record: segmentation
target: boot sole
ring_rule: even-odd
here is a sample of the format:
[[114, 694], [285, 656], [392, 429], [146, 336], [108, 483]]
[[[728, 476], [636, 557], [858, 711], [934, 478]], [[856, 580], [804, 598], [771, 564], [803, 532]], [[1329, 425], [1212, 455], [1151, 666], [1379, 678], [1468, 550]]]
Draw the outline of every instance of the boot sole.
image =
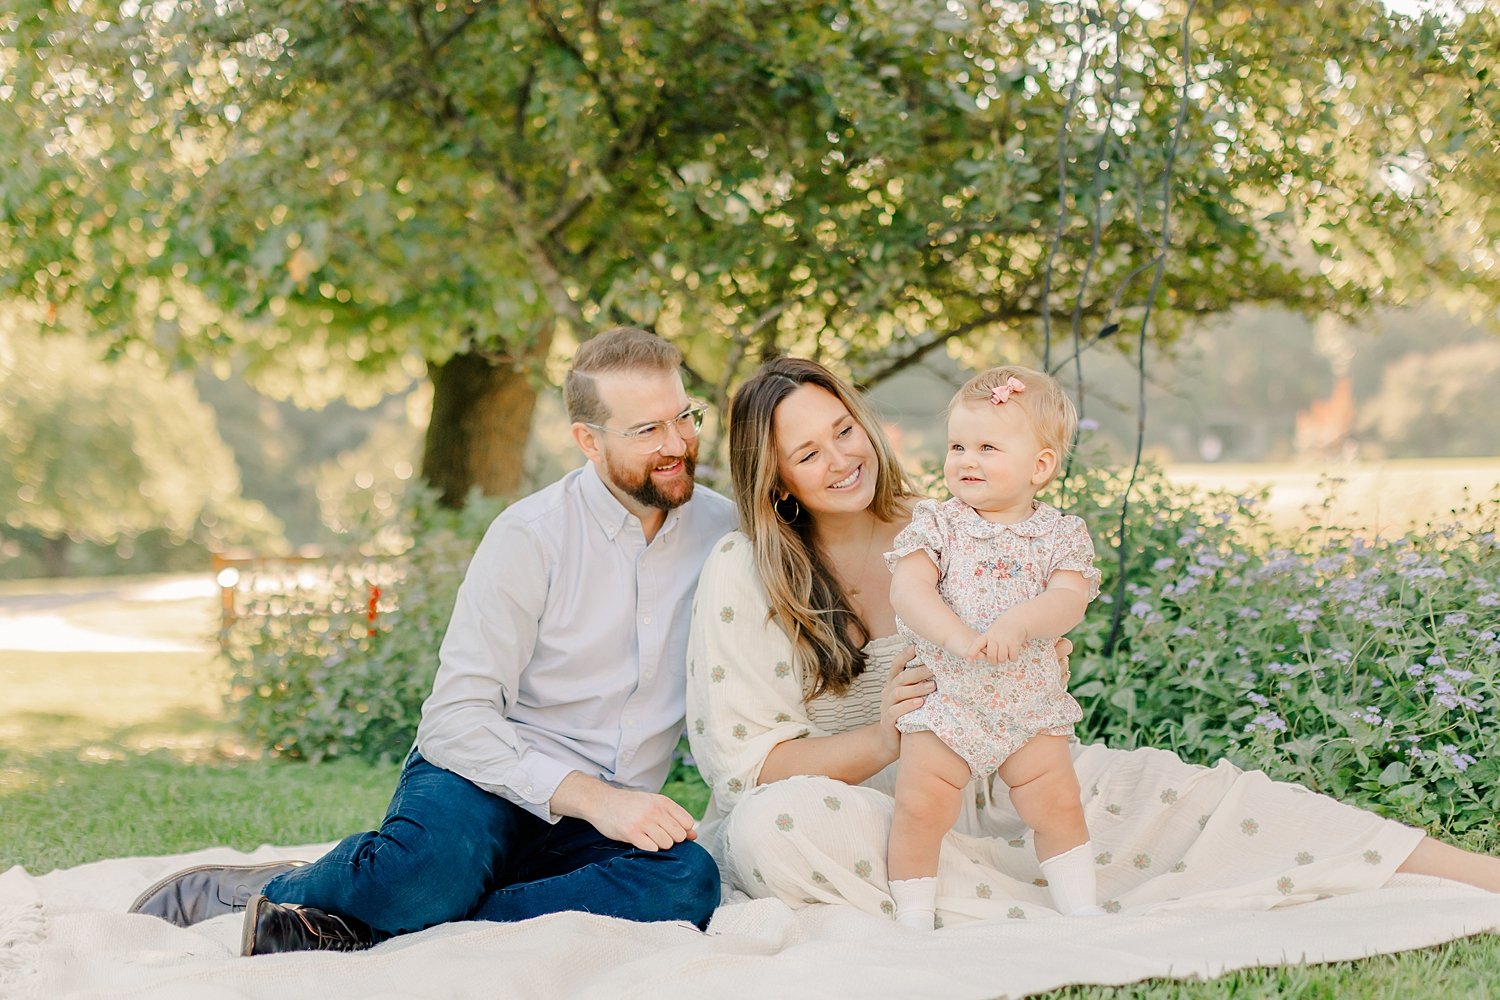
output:
[[[148, 899], [160, 891], [169, 883], [184, 875], [226, 867], [222, 864], [204, 864], [174, 871], [160, 879], [137, 896], [128, 909], [127, 913], [137, 913]], [[282, 866], [290, 864], [299, 867], [309, 862], [284, 860], [241, 866], [229, 866], [243, 868], [249, 871]]]

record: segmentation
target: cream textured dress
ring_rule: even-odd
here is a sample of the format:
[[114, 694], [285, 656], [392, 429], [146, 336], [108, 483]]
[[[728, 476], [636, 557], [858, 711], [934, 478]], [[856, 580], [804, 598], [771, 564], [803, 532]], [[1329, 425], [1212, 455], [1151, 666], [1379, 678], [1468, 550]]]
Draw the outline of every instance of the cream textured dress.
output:
[[[844, 903], [875, 914], [892, 914], [885, 867], [895, 765], [857, 786], [816, 775], [757, 785], [760, 769], [772, 748], [785, 740], [832, 735], [878, 721], [882, 683], [905, 644], [895, 636], [873, 640], [866, 648], [870, 664], [847, 695], [804, 701], [804, 682], [785, 634], [772, 622], [747, 539], [736, 531], [719, 542], [703, 571], [695, 600], [688, 664], [687, 719], [693, 754], [713, 794], [699, 836], [718, 861], [727, 887], [791, 904]], [[1147, 749], [1124, 751], [1076, 743], [1073, 752], [1105, 910], [1141, 911], [1176, 907], [1265, 909], [1383, 885], [1422, 839], [1422, 832], [1223, 761], [1211, 768], [1187, 764], [1169, 752]], [[991, 777], [971, 784], [960, 817], [942, 845], [937, 906], [939, 922], [1054, 916], [1028, 831], [1010, 807], [1007, 791]]]

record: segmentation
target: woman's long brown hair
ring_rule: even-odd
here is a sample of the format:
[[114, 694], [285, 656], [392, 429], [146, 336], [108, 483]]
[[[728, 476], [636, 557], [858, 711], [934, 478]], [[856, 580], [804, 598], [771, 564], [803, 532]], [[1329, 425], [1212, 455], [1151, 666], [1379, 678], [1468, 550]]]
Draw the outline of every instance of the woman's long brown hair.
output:
[[788, 634], [805, 677], [808, 700], [825, 692], [841, 696], [866, 667], [862, 648], [871, 636], [813, 541], [811, 515], [799, 507], [789, 524], [777, 515], [776, 500], [787, 491], [779, 476], [773, 417], [780, 403], [805, 384], [820, 387], [839, 399], [871, 440], [879, 464], [871, 513], [887, 523], [906, 516], [906, 499], [915, 493], [871, 409], [853, 388], [820, 364], [809, 360], [785, 357], [766, 362], [735, 392], [730, 409], [730, 471], [741, 527], [751, 540], [756, 568], [770, 601], [770, 615]]

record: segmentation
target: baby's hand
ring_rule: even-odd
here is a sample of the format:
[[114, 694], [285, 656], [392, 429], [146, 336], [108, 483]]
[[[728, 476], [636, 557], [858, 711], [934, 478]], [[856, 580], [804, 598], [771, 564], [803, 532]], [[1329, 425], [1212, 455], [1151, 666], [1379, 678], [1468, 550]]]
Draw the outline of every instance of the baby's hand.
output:
[[1024, 629], [1020, 625], [1007, 621], [1007, 616], [1002, 616], [985, 632], [977, 637], [966, 652], [965, 659], [973, 659], [981, 657], [993, 664], [1011, 662], [1020, 656], [1027, 640]]
[[969, 651], [978, 643], [982, 643], [985, 635], [967, 627], [962, 627], [949, 634], [944, 642], [939, 643], [943, 648], [953, 654], [965, 660], [973, 659], [975, 654]]

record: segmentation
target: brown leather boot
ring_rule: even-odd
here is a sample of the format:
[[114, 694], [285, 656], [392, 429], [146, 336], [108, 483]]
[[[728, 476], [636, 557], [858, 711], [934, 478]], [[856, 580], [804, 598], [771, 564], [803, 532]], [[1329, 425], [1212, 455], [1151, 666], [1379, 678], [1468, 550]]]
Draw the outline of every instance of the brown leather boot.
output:
[[339, 916], [314, 907], [295, 904], [277, 904], [258, 894], [247, 905], [242, 935], [242, 955], [246, 956], [310, 950], [355, 951], [371, 947], [374, 942], [369, 928], [360, 921]]

